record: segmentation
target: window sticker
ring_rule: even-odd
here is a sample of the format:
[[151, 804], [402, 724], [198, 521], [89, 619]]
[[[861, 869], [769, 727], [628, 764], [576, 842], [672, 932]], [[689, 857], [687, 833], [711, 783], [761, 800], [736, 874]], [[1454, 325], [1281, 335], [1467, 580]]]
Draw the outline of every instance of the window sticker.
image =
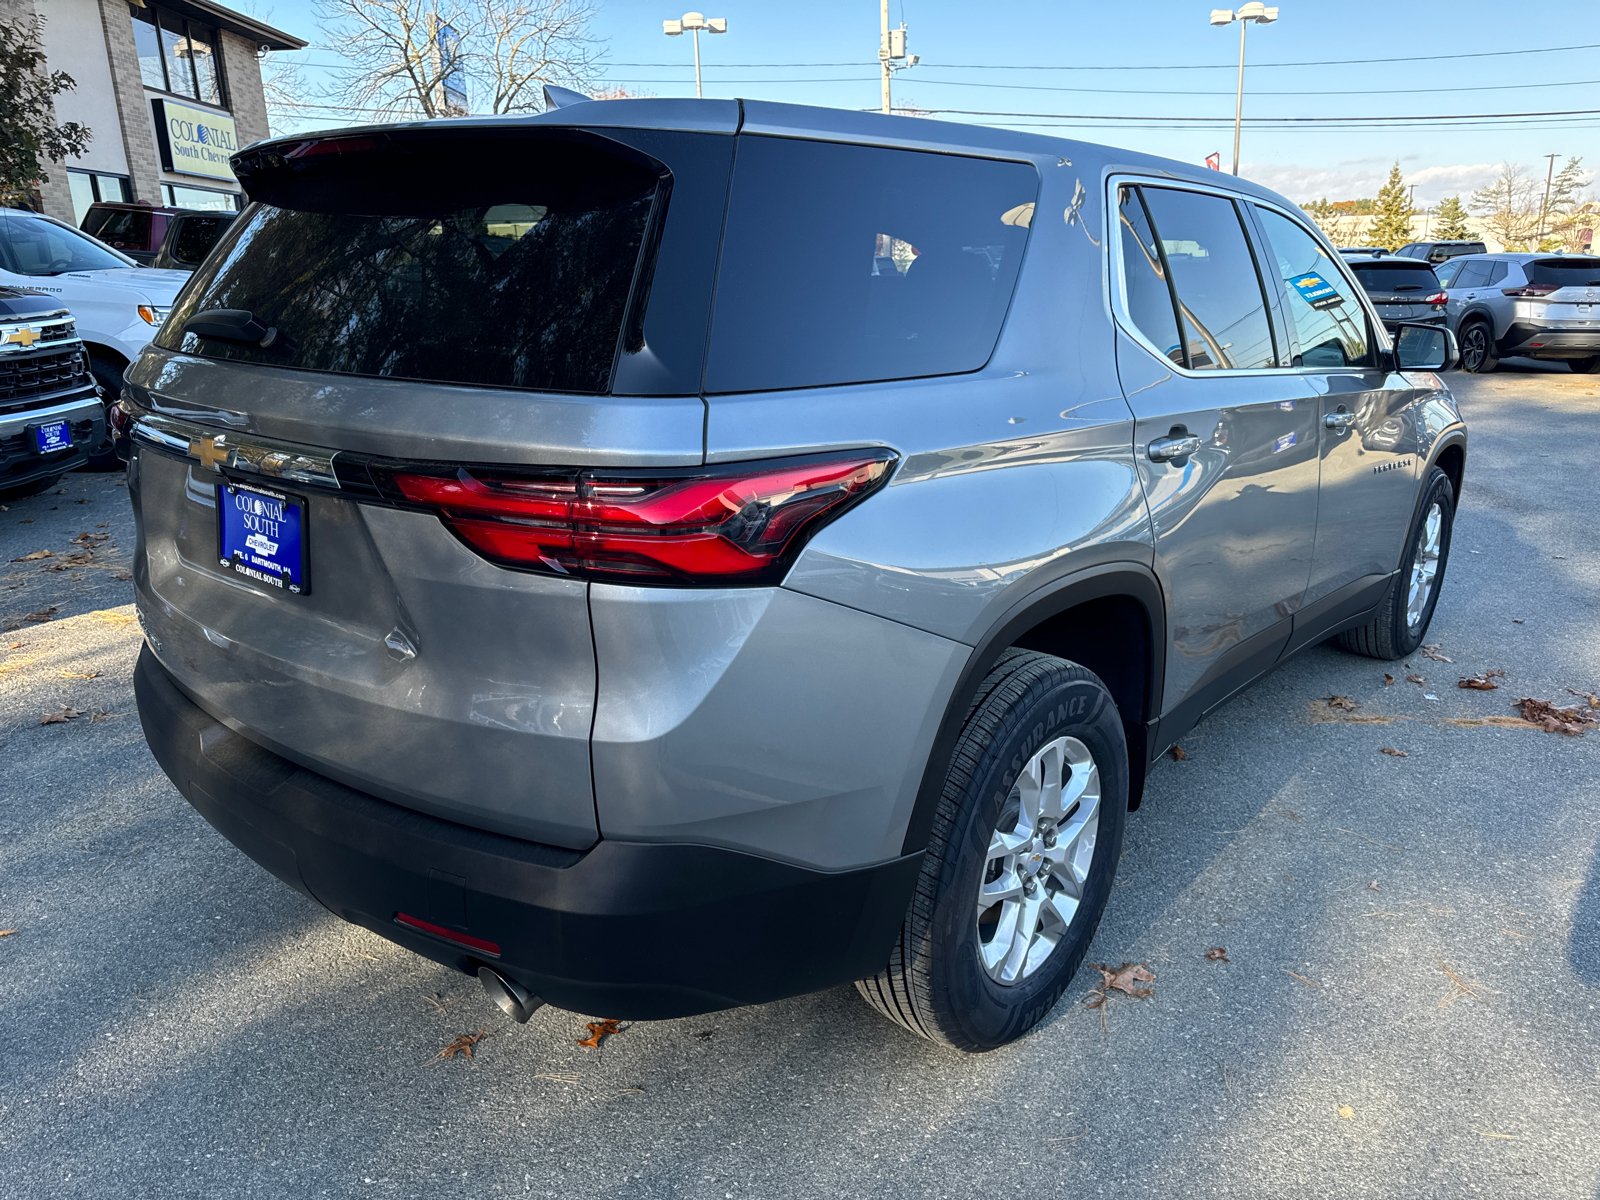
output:
[[1344, 304], [1344, 299], [1333, 284], [1329, 283], [1322, 275], [1312, 272], [1290, 278], [1288, 281], [1311, 308], [1319, 310], [1336, 307]]

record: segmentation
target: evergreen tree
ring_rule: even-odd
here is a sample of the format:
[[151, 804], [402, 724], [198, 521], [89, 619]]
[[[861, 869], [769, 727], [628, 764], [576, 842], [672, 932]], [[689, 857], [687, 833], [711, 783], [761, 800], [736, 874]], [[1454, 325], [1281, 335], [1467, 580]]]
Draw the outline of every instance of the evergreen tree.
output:
[[36, 16], [32, 22], [0, 21], [0, 205], [29, 201], [40, 181], [49, 181], [43, 163], [82, 153], [88, 143], [91, 131], [77, 122], [54, 124], [52, 97], [75, 86], [73, 80], [63, 72], [49, 72], [40, 46], [43, 22]]
[[1392, 251], [1411, 241], [1413, 210], [1408, 198], [1401, 171], [1397, 160], [1392, 168], [1386, 183], [1380, 190], [1374, 210], [1374, 217], [1369, 233], [1371, 244], [1385, 247]]
[[1436, 216], [1436, 223], [1433, 233], [1437, 240], [1465, 240], [1473, 236], [1467, 224], [1468, 214], [1461, 201], [1460, 195], [1448, 197], [1441, 201]]

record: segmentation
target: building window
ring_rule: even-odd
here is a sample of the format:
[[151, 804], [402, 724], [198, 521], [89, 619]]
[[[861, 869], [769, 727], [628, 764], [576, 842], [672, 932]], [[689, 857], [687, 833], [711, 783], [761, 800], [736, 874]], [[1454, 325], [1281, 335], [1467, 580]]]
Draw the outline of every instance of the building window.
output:
[[148, 7], [130, 7], [130, 14], [143, 83], [146, 87], [221, 106], [224, 102], [222, 73], [218, 57], [218, 40], [216, 31], [170, 12]]
[[240, 209], [238, 193], [168, 184], [161, 184], [163, 201], [166, 206], [234, 212]]
[[132, 199], [130, 181], [127, 177], [97, 173], [69, 168], [67, 174], [77, 223], [81, 226], [91, 204], [100, 201], [128, 202]]

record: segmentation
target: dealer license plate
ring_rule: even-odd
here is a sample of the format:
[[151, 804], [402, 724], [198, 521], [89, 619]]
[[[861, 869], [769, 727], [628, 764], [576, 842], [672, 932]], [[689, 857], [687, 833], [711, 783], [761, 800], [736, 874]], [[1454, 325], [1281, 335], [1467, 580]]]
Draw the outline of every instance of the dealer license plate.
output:
[[34, 431], [37, 449], [41, 453], [50, 453], [69, 449], [73, 446], [68, 421], [63, 420], [37, 426]]
[[301, 498], [262, 488], [239, 484], [218, 484], [219, 559], [222, 566], [258, 583], [296, 595], [308, 593], [306, 502]]

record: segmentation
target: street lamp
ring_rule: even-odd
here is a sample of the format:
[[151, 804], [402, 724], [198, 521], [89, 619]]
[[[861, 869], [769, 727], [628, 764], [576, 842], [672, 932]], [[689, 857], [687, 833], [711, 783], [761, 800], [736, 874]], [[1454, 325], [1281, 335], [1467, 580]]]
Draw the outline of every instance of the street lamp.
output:
[[1239, 164], [1240, 128], [1242, 121], [1242, 98], [1246, 26], [1252, 21], [1261, 24], [1276, 22], [1279, 10], [1276, 6], [1268, 7], [1256, 0], [1252, 0], [1236, 11], [1231, 9], [1213, 9], [1210, 16], [1210, 24], [1214, 26], [1225, 26], [1236, 21], [1240, 24], [1240, 44], [1233, 161], [1233, 175], [1239, 176]]
[[713, 34], [721, 34], [727, 32], [727, 22], [725, 18], [707, 18], [697, 12], [691, 12], [683, 15], [680, 20], [663, 20], [663, 32], [669, 36], [680, 36], [686, 32], [692, 32], [694, 36], [696, 83], [696, 97], [702, 96], [699, 36], [702, 31]]

